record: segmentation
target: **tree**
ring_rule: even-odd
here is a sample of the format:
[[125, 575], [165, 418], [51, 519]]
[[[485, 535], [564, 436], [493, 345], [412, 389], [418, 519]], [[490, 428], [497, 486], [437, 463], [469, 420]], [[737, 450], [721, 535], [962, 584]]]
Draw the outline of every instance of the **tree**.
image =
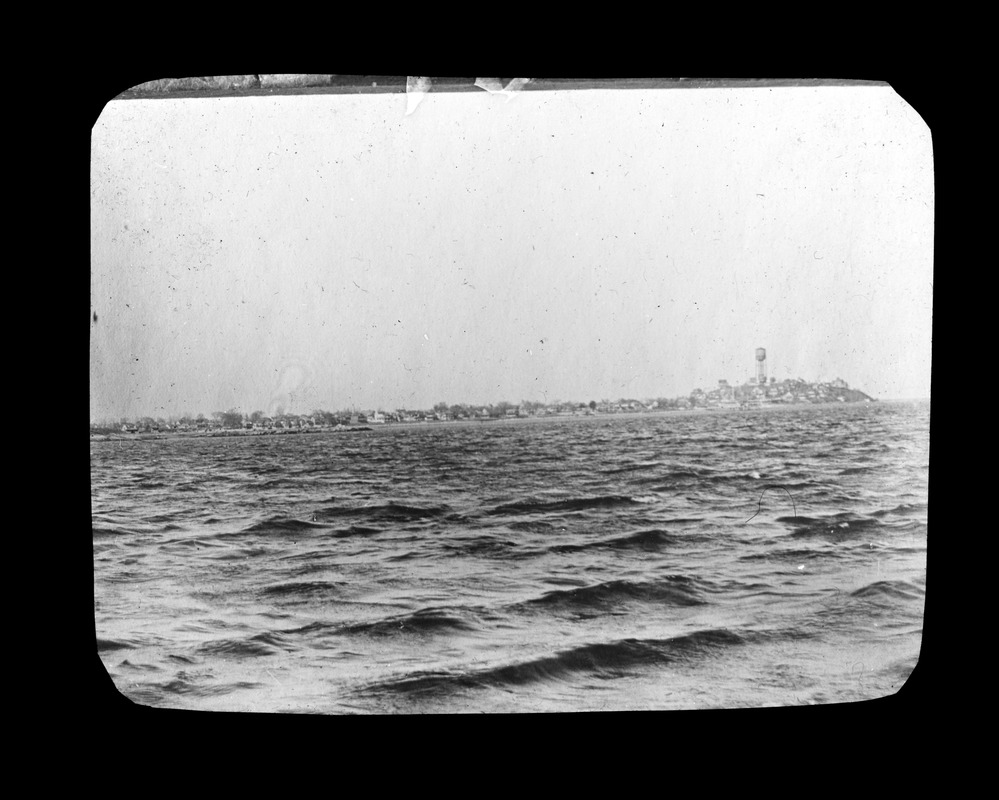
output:
[[597, 405], [596, 401], [592, 400], [591, 400], [588, 405], [592, 412], [596, 409]]
[[243, 417], [242, 413], [234, 409], [227, 411], [217, 411], [212, 414], [220, 424], [225, 428], [238, 428], [242, 427], [242, 423]]

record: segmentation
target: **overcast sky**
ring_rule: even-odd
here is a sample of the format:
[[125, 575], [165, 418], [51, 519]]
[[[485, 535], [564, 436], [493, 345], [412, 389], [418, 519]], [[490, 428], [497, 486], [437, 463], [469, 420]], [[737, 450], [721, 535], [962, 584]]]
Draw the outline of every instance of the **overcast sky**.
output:
[[878, 399], [929, 397], [934, 199], [931, 131], [903, 99], [887, 86], [522, 91], [509, 98], [484, 92], [430, 92], [409, 116], [404, 94], [345, 94], [110, 101], [92, 131], [91, 419], [245, 411], [427, 408], [435, 403], [671, 397], [753, 375], [755, 347], [766, 347], [770, 375], [828, 381], [838, 376]]

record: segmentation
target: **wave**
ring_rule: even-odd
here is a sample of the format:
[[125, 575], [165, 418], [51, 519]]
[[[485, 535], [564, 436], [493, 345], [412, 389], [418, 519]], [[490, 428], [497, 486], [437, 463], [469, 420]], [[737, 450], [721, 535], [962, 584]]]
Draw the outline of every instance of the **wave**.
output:
[[364, 634], [380, 636], [415, 633], [422, 634], [456, 631], [477, 631], [477, 627], [456, 614], [442, 609], [432, 608], [425, 608], [409, 614], [401, 615], [370, 622], [358, 623], [341, 627], [338, 632], [349, 634]]
[[693, 480], [710, 483], [719, 478], [712, 469], [694, 469], [686, 468], [684, 469], [669, 470], [663, 473], [635, 478], [634, 483], [642, 485], [653, 485], [653, 489], [658, 486], [664, 487], [658, 490], [667, 490], [681, 484], [686, 484]]
[[324, 528], [322, 524], [288, 517], [274, 516], [267, 519], [254, 523], [240, 531], [240, 533], [269, 532], [296, 532]]
[[635, 582], [624, 580], [617, 580], [565, 590], [554, 590], [534, 599], [526, 601], [528, 605], [537, 606], [576, 609], [611, 609], [622, 602], [636, 601], [659, 604], [686, 606], [705, 604], [694, 579], [676, 575], [657, 582]]
[[[793, 697], [784, 680], [826, 686], [830, 703], [853, 698], [828, 658], [838, 641], [862, 641], [866, 652], [887, 648], [893, 658], [916, 658], [925, 603], [926, 487], [922, 426], [825, 438], [812, 424], [838, 412], [809, 411], [802, 422], [790, 411], [738, 416], [663, 415], [634, 421], [597, 418], [593, 424], [541, 420], [520, 426], [388, 426], [342, 453], [346, 441], [309, 437], [173, 440], [129, 450], [98, 448], [92, 467], [94, 622], [99, 654], [120, 686], [150, 694], [151, 704], [195, 708], [275, 710], [356, 709], [377, 713], [509, 709], [621, 707], [634, 702], [637, 683], [648, 701], [677, 707]], [[858, 461], [856, 440], [899, 442], [908, 448]], [[235, 680], [261, 681], [261, 689], [206, 702], [197, 695], [231, 691]], [[746, 674], [747, 655], [779, 664], [771, 676]], [[139, 480], [175, 487], [134, 491]], [[380, 695], [347, 702], [367, 686]], [[837, 455], [820, 462], [810, 456], [820, 448]], [[172, 602], [135, 604], [136, 598], [164, 597]], [[424, 703], [423, 693], [441, 692], [440, 702]], [[632, 434], [654, 431], [648, 442]]]
[[418, 633], [428, 634], [478, 630], [478, 624], [451, 610], [429, 607], [414, 612], [395, 615], [375, 620], [348, 624], [326, 621], [315, 621], [296, 628], [284, 629], [279, 633], [259, 634], [260, 639], [266, 635], [266, 643], [291, 649], [287, 636], [331, 636], [354, 635], [386, 636]]
[[267, 480], [260, 483], [257, 488], [262, 489], [276, 489], [287, 488], [291, 489], [300, 488], [304, 485], [301, 477], [281, 477]]
[[124, 649], [134, 649], [136, 645], [123, 641], [108, 639], [97, 638], [96, 641], [98, 652], [109, 652]]
[[880, 518], [887, 516], [908, 516], [914, 514], [919, 514], [927, 511], [928, 506], [924, 503], [903, 503], [890, 509], [883, 509], [873, 512], [873, 516]]
[[265, 645], [270, 647], [287, 650], [291, 650], [295, 649], [284, 636], [277, 632], [273, 631], [265, 631], [250, 637], [248, 641]]
[[550, 501], [529, 500], [499, 505], [487, 511], [486, 515], [509, 515], [547, 513], [565, 511], [581, 511], [597, 508], [609, 508], [628, 505], [641, 504], [649, 502], [647, 498], [639, 498], [623, 495], [604, 495], [595, 497], [581, 498], [571, 498], [562, 500]]
[[448, 542], [443, 545], [444, 550], [456, 556], [477, 556], [481, 557], [498, 556], [507, 556], [519, 546], [515, 542], [486, 535], [468, 537]]
[[872, 530], [881, 530], [884, 526], [878, 519], [845, 512], [831, 516], [814, 518], [801, 516], [793, 517], [781, 516], [776, 521], [792, 525], [793, 529], [790, 535], [796, 538], [818, 537], [836, 541], [869, 534]]
[[446, 505], [424, 507], [398, 503], [390, 502], [384, 504], [360, 506], [328, 507], [316, 511], [312, 517], [317, 521], [321, 521], [339, 519], [345, 517], [356, 517], [371, 521], [404, 522], [415, 521], [440, 517], [451, 511]]
[[[217, 537], [198, 538], [191, 536], [184, 536], [167, 539], [159, 543], [160, 549], [178, 546], [199, 549], [203, 548], [210, 549], [227, 548], [225, 544], [220, 543], [210, 540]], [[183, 527], [175, 530], [184, 531]]]
[[680, 537], [659, 529], [650, 529], [604, 539], [576, 544], [555, 545], [549, 548], [549, 552], [567, 553], [584, 551], [597, 548], [634, 549], [653, 551], [680, 543]]
[[851, 597], [873, 600], [915, 600], [922, 599], [925, 595], [924, 589], [906, 581], [898, 580], [890, 581], [884, 580], [872, 583], [851, 592]]
[[385, 561], [392, 563], [421, 559], [425, 557], [424, 553], [416, 551], [408, 551], [387, 557], [386, 556]]
[[564, 527], [556, 526], [554, 523], [543, 520], [535, 519], [529, 519], [525, 520], [517, 520], [507, 523], [507, 527], [515, 530], [533, 533], [546, 534], [559, 531], [564, 529]]
[[108, 527], [92, 525], [92, 536], [96, 538], [115, 537], [120, 536], [131, 535], [137, 532], [124, 528], [112, 527]]
[[262, 593], [269, 596], [290, 597], [309, 597], [338, 592], [344, 584], [333, 582], [311, 581], [298, 581], [275, 584], [262, 589]]
[[200, 645], [196, 650], [198, 654], [239, 658], [256, 657], [274, 655], [280, 651], [266, 641], [255, 640], [255, 637], [245, 640], [224, 639]]
[[252, 657], [272, 655], [282, 650], [289, 651], [296, 649], [282, 634], [275, 631], [264, 631], [244, 639], [223, 639], [205, 643], [196, 648], [197, 653], [205, 655], [219, 655], [233, 657]]
[[604, 474], [625, 474], [633, 472], [647, 471], [664, 466], [662, 462], [657, 461], [632, 464], [621, 466], [605, 468], [599, 471]]
[[171, 513], [148, 515], [144, 517], [144, 522], [149, 523], [169, 523], [181, 516], [181, 513], [177, 512], [171, 512]]
[[738, 561], [764, 561], [791, 562], [797, 564], [810, 561], [823, 562], [837, 557], [837, 551], [831, 551], [827, 549], [776, 549], [765, 552], [759, 552], [738, 556]]
[[128, 694], [135, 699], [146, 699], [154, 702], [160, 699], [157, 694], [169, 694], [190, 695], [204, 697], [210, 697], [228, 694], [235, 691], [259, 688], [265, 684], [258, 682], [242, 681], [226, 684], [199, 685], [193, 682], [193, 678], [181, 672], [178, 677], [166, 683], [150, 684], [143, 685], [138, 692], [129, 690]]
[[445, 695], [461, 689], [520, 686], [541, 682], [567, 680], [580, 673], [603, 678], [615, 678], [642, 668], [654, 667], [709, 656], [726, 648], [743, 645], [748, 639], [732, 631], [723, 628], [705, 630], [669, 639], [623, 639], [608, 643], [585, 644], [554, 655], [527, 660], [503, 666], [465, 672], [421, 671], [397, 678], [370, 684], [362, 689], [362, 693], [390, 692], [411, 695]]
[[338, 538], [361, 537], [366, 537], [375, 535], [383, 532], [383, 529], [356, 525], [343, 529], [333, 531], [333, 536]]

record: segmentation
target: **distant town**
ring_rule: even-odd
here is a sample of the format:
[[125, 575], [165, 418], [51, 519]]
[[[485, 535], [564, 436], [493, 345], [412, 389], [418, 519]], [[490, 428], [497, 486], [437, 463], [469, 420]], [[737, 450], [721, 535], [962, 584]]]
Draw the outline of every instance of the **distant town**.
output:
[[107, 421], [90, 424], [92, 437], [126, 434], [248, 435], [371, 430], [373, 425], [493, 421], [527, 418], [682, 412], [705, 410], [746, 409], [792, 405], [873, 402], [873, 398], [848, 386], [847, 382], [838, 378], [830, 382], [807, 382], [801, 379], [767, 379], [765, 351], [759, 347], [756, 358], [756, 375], [741, 385], [733, 385], [723, 378], [711, 389], [695, 389], [689, 395], [673, 398], [634, 399], [538, 402], [534, 401], [506, 402], [485, 405], [441, 402], [427, 409], [355, 409], [335, 411], [317, 410], [307, 414], [286, 413], [279, 408], [270, 416], [259, 410], [248, 414], [234, 409], [214, 412], [209, 418], [204, 415]]

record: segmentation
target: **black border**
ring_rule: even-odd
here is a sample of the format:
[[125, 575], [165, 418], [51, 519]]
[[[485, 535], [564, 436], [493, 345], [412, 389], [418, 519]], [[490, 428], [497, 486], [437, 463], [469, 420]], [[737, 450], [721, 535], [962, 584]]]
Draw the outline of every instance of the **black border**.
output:
[[[269, 745], [302, 751], [353, 744], [360, 750], [375, 746], [387, 734], [407, 736], [407, 752], [422, 752], [446, 741], [451, 746], [489, 753], [492, 744], [502, 766], [509, 748], [548, 747], [547, 737], [576, 739], [614, 751], [650, 734], [652, 750], [705, 746], [713, 760], [729, 749], [771, 755], [779, 763], [759, 766], [773, 778], [763, 785], [782, 786], [779, 764], [797, 752], [822, 773], [836, 768], [829, 763], [843, 757], [878, 764], [893, 740], [909, 739], [910, 756], [922, 753], [935, 718], [966, 701], [951, 652], [955, 585], [953, 531], [940, 527], [952, 493], [942, 467], [953, 459], [953, 439], [942, 433], [956, 402], [945, 397], [942, 370], [950, 295], [954, 245], [953, 217], [955, 173], [952, 156], [962, 147], [955, 135], [962, 116], [954, 82], [944, 77], [899, 77], [890, 72], [855, 70], [813, 73], [819, 79], [834, 74], [888, 83], [925, 120], [933, 135], [935, 183], [934, 322], [929, 533], [926, 605], [922, 650], [917, 667], [897, 695], [864, 703], [772, 709], [591, 714], [493, 716], [489, 721], [450, 717], [429, 721], [415, 718], [348, 718], [174, 711], [143, 708], [122, 697], [113, 686], [96, 651], [94, 639], [92, 541], [71, 542], [69, 588], [63, 609], [70, 633], [67, 659], [58, 663], [68, 688], [59, 713], [82, 716], [93, 738], [107, 737], [126, 750], [148, 744], [159, 767], [163, 767], [157, 745], [167, 741], [183, 742], [183, 750], [217, 747], [218, 737], [267, 735]], [[73, 102], [70, 170], [73, 222], [79, 219], [84, 262], [88, 264], [81, 293], [89, 299], [89, 132], [105, 104], [135, 85], [164, 75], [153, 70], [115, 70], [91, 80]], [[73, 518], [90, 519], [89, 454], [85, 450], [80, 468], [86, 490], [74, 497]], [[86, 337], [80, 346], [84, 387], [89, 385], [89, 312]], [[73, 301], [68, 308], [73, 343], [84, 311]], [[298, 742], [301, 734], [336, 737], [318, 742]], [[569, 771], [585, 770], [586, 754], [580, 753]], [[187, 74], [221, 74], [221, 70], [190, 70]], [[960, 664], [969, 670], [968, 652], [961, 653]], [[780, 71], [801, 78], [806, 72]], [[89, 408], [89, 396], [81, 398], [83, 408]], [[856, 753], [857, 743], [873, 737]], [[230, 68], [224, 74], [240, 74], [240, 69]], [[463, 738], [469, 731], [481, 739]]]

